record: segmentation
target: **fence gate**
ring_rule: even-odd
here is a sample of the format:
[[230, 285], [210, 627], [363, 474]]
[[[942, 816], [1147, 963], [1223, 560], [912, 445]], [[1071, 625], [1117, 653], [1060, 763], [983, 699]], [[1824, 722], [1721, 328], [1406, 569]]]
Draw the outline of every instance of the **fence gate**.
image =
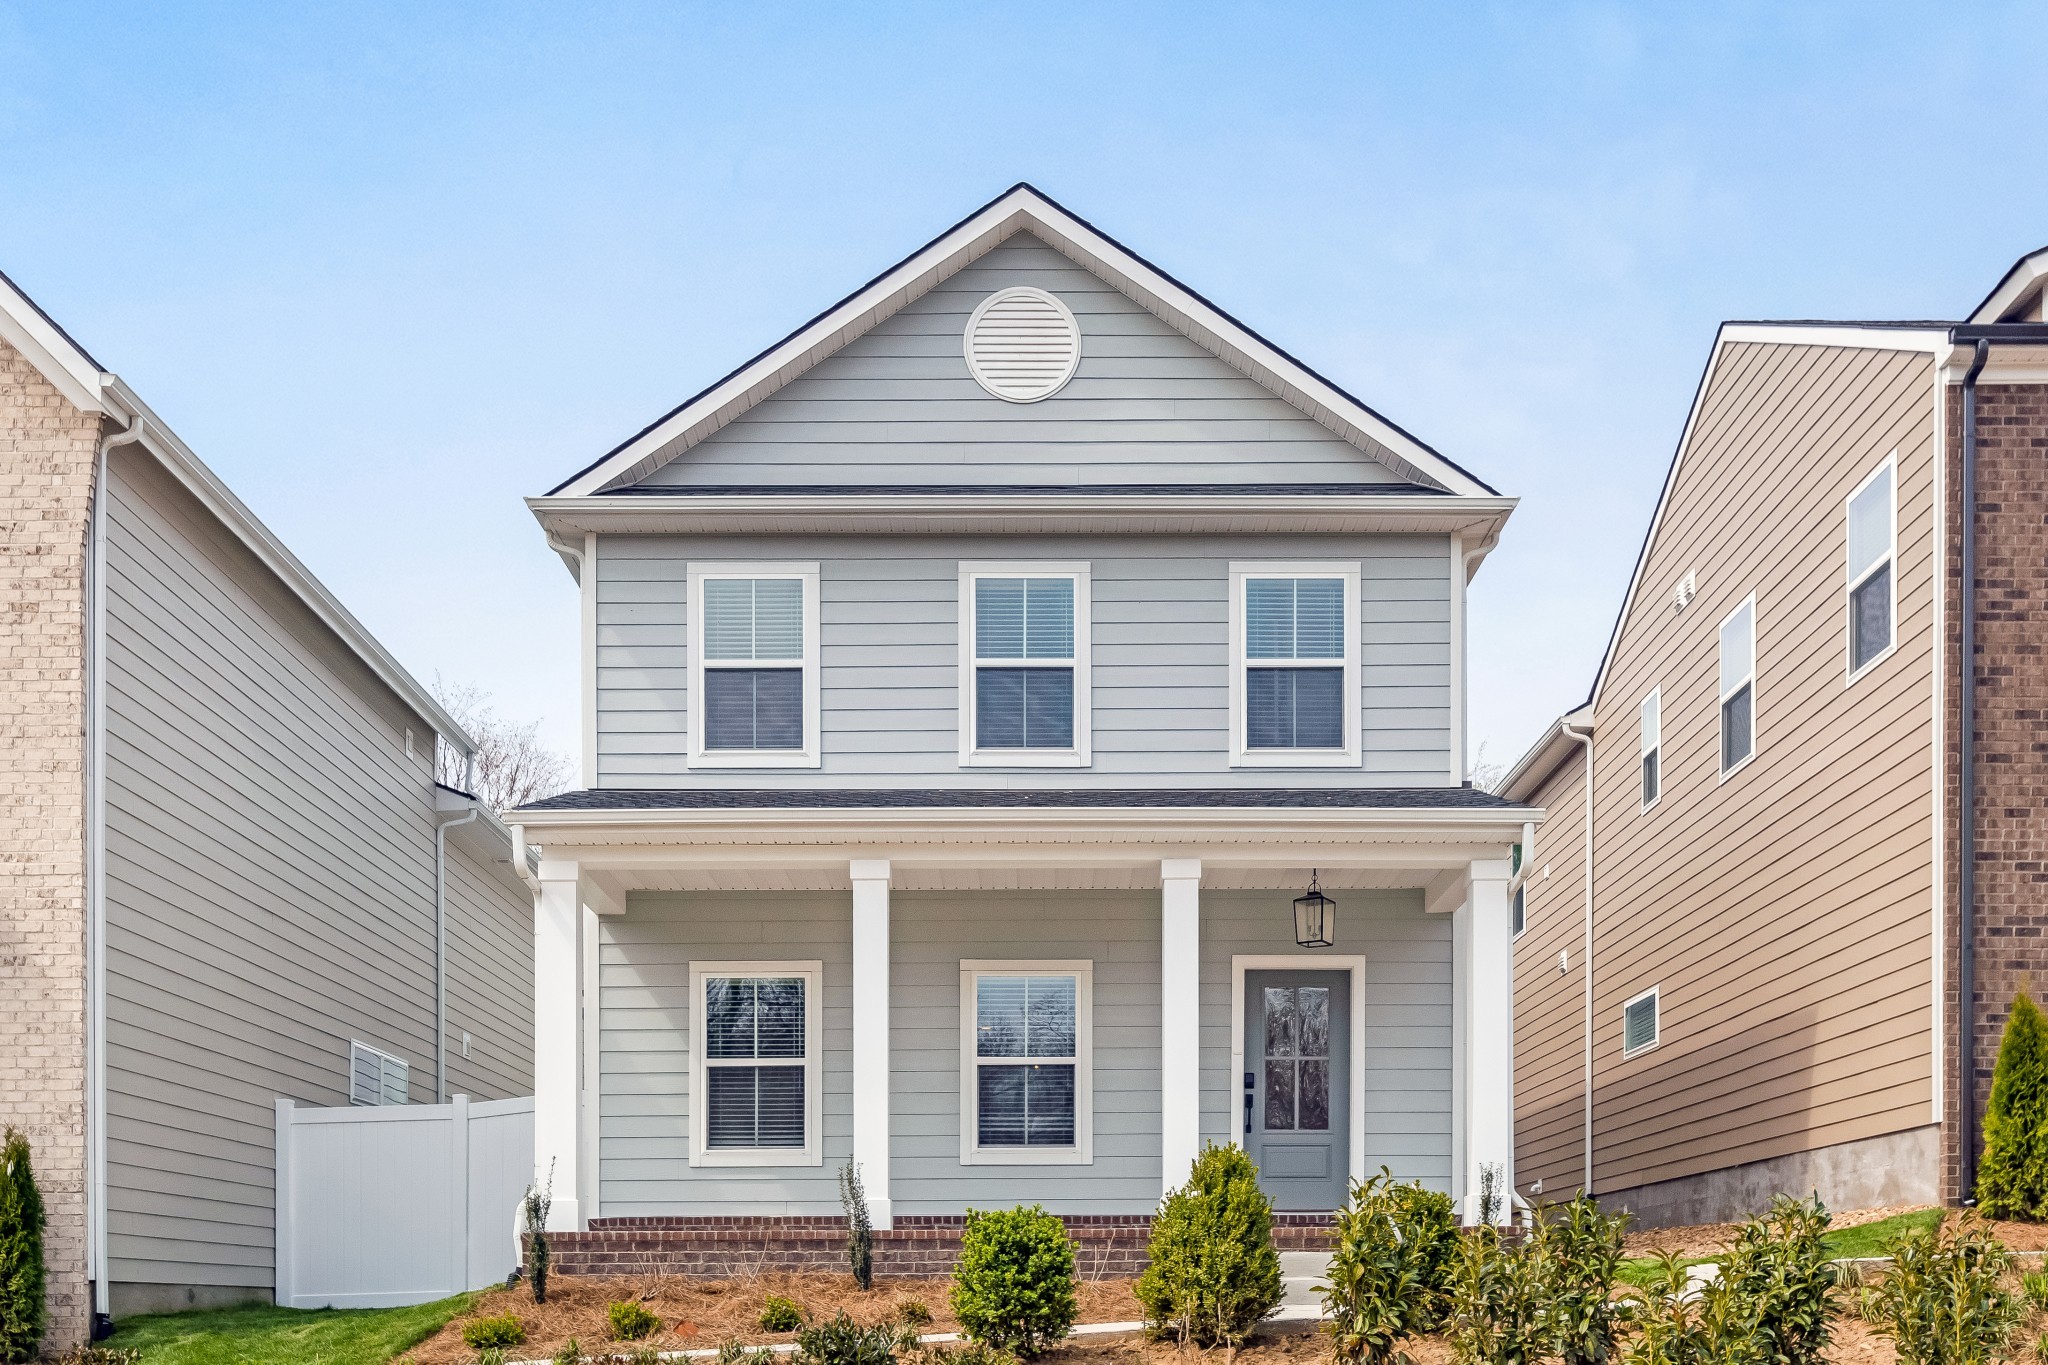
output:
[[533, 1172], [533, 1098], [473, 1103], [458, 1094], [449, 1104], [303, 1109], [282, 1098], [276, 1104], [276, 1302], [293, 1308], [398, 1306], [426, 1302], [502, 1281], [518, 1262], [517, 1208]]

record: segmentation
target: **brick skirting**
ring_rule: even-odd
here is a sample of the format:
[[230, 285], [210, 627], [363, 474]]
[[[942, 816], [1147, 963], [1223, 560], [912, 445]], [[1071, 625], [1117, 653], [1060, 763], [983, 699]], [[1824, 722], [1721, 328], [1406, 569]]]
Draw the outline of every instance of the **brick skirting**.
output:
[[[671, 1217], [594, 1219], [588, 1232], [551, 1234], [552, 1266], [561, 1274], [593, 1276], [687, 1275], [708, 1278], [725, 1278], [768, 1271], [842, 1270], [846, 1265], [846, 1221], [838, 1216], [807, 1217]], [[896, 1277], [950, 1276], [959, 1254], [964, 1221], [962, 1216], [901, 1216], [892, 1230], [875, 1232], [874, 1257], [877, 1274]], [[1061, 1218], [1076, 1246], [1078, 1274], [1099, 1277], [1135, 1277], [1145, 1268], [1150, 1215], [1074, 1215]], [[1331, 1216], [1320, 1214], [1276, 1214], [1273, 1238], [1281, 1251], [1327, 1249], [1330, 1239]]]

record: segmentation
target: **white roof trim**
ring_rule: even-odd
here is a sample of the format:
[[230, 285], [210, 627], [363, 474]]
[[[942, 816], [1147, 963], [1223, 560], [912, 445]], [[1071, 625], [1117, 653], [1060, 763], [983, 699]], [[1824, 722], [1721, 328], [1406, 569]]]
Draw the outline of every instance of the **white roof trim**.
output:
[[1574, 753], [1583, 751], [1584, 746], [1564, 733], [1564, 726], [1569, 725], [1590, 732], [1593, 722], [1593, 708], [1588, 704], [1568, 713], [1554, 721], [1503, 778], [1496, 793], [1509, 800], [1522, 800], [1517, 793], [1525, 786], [1532, 789], [1542, 783], [1560, 764]]
[[1493, 490], [1097, 230], [1027, 185], [1014, 187], [866, 286], [552, 492], [578, 497], [637, 482], [1021, 230], [1041, 237], [1242, 373], [1406, 478], [1463, 495], [1491, 496]]
[[473, 751], [476, 742], [186, 445], [117, 375], [105, 371], [5, 277], [0, 275], [0, 337], [13, 346], [75, 406], [85, 413], [132, 417], [142, 425], [140, 444], [359, 658], [380, 681], [459, 749]]
[[2028, 254], [2015, 263], [1968, 319], [1971, 324], [1995, 324], [2048, 273], [2048, 247]]

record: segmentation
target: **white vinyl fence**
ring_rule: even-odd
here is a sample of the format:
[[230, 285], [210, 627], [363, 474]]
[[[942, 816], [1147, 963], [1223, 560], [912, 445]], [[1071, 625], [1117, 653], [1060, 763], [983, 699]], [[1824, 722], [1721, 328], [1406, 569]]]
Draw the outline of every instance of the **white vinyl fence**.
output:
[[533, 1171], [533, 1099], [529, 1097], [475, 1103], [457, 1095], [450, 1104], [302, 1109], [281, 1098], [276, 1105], [276, 1302], [293, 1308], [398, 1306], [425, 1302], [502, 1281], [518, 1263], [517, 1210]]

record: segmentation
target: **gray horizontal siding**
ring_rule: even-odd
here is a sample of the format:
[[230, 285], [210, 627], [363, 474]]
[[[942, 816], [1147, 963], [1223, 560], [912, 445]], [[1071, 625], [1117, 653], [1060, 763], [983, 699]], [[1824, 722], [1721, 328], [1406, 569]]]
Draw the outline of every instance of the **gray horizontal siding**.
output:
[[[897, 893], [891, 901], [891, 1182], [895, 1211], [921, 1215], [1032, 1201], [1063, 1213], [1142, 1212], [1154, 1207], [1160, 1191], [1160, 909], [1157, 891]], [[600, 923], [600, 1211], [606, 1217], [837, 1212], [835, 1172], [851, 1153], [850, 898], [844, 893], [633, 893], [626, 914]], [[816, 957], [824, 962], [823, 1166], [693, 1169], [689, 1164], [689, 976], [691, 960], [798, 960]], [[1087, 1166], [999, 1167], [960, 1164], [960, 961], [965, 959], [1084, 959], [1094, 963], [1094, 1162]], [[1450, 942], [1448, 918], [1423, 915], [1418, 891], [1350, 892], [1340, 896], [1339, 951], [1366, 954], [1366, 1163], [1447, 1188], [1450, 1150]], [[1230, 1141], [1235, 1091], [1230, 1070], [1231, 955], [1294, 952], [1288, 893], [1203, 892], [1200, 1002], [1202, 1117], [1205, 1138]]]
[[[597, 572], [598, 784], [655, 787], [687, 783], [687, 568], [690, 555], [718, 561], [816, 559], [820, 564], [823, 767], [745, 771], [745, 786], [833, 785], [849, 778], [909, 779], [940, 786], [1064, 786], [1076, 782], [1077, 770], [963, 769], [958, 762], [958, 565], [962, 560], [1035, 559], [1089, 563], [1092, 571], [1093, 762], [1084, 779], [1171, 786], [1197, 777], [1248, 786], [1309, 785], [1436, 785], [1450, 773], [1450, 581], [1448, 541], [1435, 536], [1320, 536], [1309, 546], [1292, 537], [1064, 537], [728, 537], [712, 542], [665, 536], [607, 536], [600, 541]], [[1230, 769], [1228, 562], [1240, 559], [1347, 559], [1361, 564], [1362, 768]]]
[[[653, 474], [647, 484], [1015, 483], [1392, 482], [1395, 477], [1369, 453], [1340, 439], [1043, 242], [1025, 233], [992, 250]], [[1009, 404], [983, 391], [966, 369], [961, 344], [968, 316], [989, 293], [1019, 284], [1047, 289], [1068, 304], [1082, 329], [1082, 357], [1074, 378], [1053, 398], [1034, 404]]]
[[[431, 1099], [433, 1029], [431, 734], [154, 467], [116, 458], [108, 524], [108, 1123], [110, 1271], [114, 1282], [264, 1287], [272, 1284], [273, 1102], [279, 1095], [314, 1104], [346, 1104], [348, 1041], [359, 1037], [409, 1060], [415, 1099]], [[530, 977], [530, 930], [500, 943], [523, 900], [455, 854], [459, 925], [450, 985], [457, 1000], [504, 993], [510, 980]], [[479, 1007], [473, 1028], [500, 1065], [469, 1077], [480, 1099], [519, 1093], [530, 1070], [530, 1022]], [[419, 758], [405, 755], [406, 726], [418, 735]], [[470, 976], [488, 960], [487, 984]]]

